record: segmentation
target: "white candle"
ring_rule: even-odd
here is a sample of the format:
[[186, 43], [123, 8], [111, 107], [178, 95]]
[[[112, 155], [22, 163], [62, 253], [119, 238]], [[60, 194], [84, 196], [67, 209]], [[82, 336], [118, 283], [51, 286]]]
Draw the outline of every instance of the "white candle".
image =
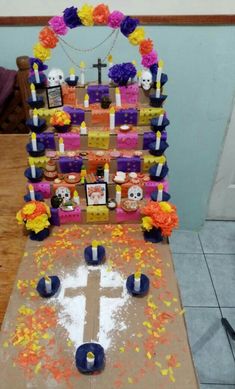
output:
[[157, 197], [157, 201], [159, 202], [163, 201], [163, 184], [159, 184], [157, 187], [158, 191]]
[[110, 118], [110, 130], [114, 130], [115, 128], [115, 111], [114, 107], [111, 107], [110, 112], [110, 116], [109, 114]]
[[71, 68], [69, 72], [70, 76], [70, 78], [69, 76], [70, 81], [75, 81], [75, 72], [74, 68]]
[[156, 82], [156, 98], [160, 98], [161, 90], [161, 86], [160, 82]]
[[104, 167], [104, 182], [109, 183], [109, 165], [107, 162]]
[[140, 291], [141, 283], [141, 274], [140, 272], [136, 272], [134, 275], [134, 291], [138, 292]]
[[84, 106], [85, 108], [89, 108], [89, 96], [87, 93], [84, 98]]
[[[136, 68], [136, 61], [134, 60], [133, 59], [132, 63]], [[134, 76], [131, 80], [132, 84], [133, 83], [135, 82], [135, 78]]]
[[158, 126], [162, 125], [164, 117], [164, 114], [161, 114], [158, 118]]
[[34, 126], [38, 126], [38, 118], [37, 109], [34, 109], [33, 112], [33, 124]]
[[65, 150], [64, 145], [63, 139], [61, 136], [59, 139], [59, 151], [60, 153], [64, 153]]
[[28, 187], [31, 201], [35, 201], [35, 195], [34, 188], [32, 184], [28, 184], [30, 185]]
[[121, 107], [122, 106], [121, 101], [121, 97], [120, 90], [117, 86], [115, 89], [115, 95], [116, 105], [117, 107]]
[[93, 242], [92, 240], [92, 259], [93, 261], [97, 261], [98, 259], [98, 242], [94, 240]]
[[116, 201], [117, 205], [120, 205], [121, 201], [121, 187], [120, 185], [116, 185]]
[[76, 205], [80, 205], [80, 198], [77, 191], [75, 189], [73, 196], [73, 200]]
[[160, 157], [159, 160], [159, 161], [156, 171], [156, 175], [157, 177], [160, 176], [165, 160], [165, 159], [164, 157]]
[[161, 77], [164, 64], [163, 60], [159, 60], [158, 62], [158, 66], [157, 77], [156, 81], [159, 82], [161, 81]]
[[30, 85], [32, 99], [33, 102], [36, 102], [37, 100], [35, 86], [32, 82]]
[[33, 151], [37, 151], [37, 146], [36, 133], [32, 132], [31, 139], [32, 149]]
[[93, 368], [95, 361], [95, 356], [92, 352], [88, 352], [86, 357], [87, 367], [89, 369]]
[[32, 163], [30, 166], [31, 170], [31, 174], [32, 178], [36, 178], [36, 169], [34, 164]]
[[52, 289], [52, 285], [51, 278], [47, 276], [44, 277], [45, 281], [45, 285], [46, 293], [49, 293], [47, 294], [51, 293]]
[[[109, 55], [108, 58], [108, 69], [110, 69], [113, 65], [113, 59], [112, 55]], [[109, 81], [111, 82], [112, 81], [109, 77]]]
[[80, 130], [80, 134], [82, 135], [86, 135], [87, 134], [87, 130], [86, 123], [83, 121], [81, 124]]
[[141, 80], [142, 74], [142, 70], [139, 70], [137, 73], [138, 82], [138, 86], [141, 87]]
[[38, 69], [38, 65], [39, 64], [35, 63], [33, 65], [34, 74], [36, 83], [39, 84], [40, 82], [40, 78]]
[[160, 148], [161, 136], [161, 132], [159, 131], [157, 131], [156, 135], [156, 139], [155, 150], [159, 150]]
[[84, 61], [81, 61], [80, 64], [80, 85], [83, 86], [85, 85], [85, 68], [86, 66]]

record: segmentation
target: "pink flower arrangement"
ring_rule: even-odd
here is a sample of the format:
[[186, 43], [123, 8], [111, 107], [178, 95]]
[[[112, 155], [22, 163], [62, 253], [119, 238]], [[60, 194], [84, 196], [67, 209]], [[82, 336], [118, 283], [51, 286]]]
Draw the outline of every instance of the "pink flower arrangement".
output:
[[141, 63], [145, 68], [149, 68], [156, 63], [157, 63], [158, 58], [157, 53], [155, 50], [153, 50], [148, 54], [144, 55], [143, 54]]
[[122, 12], [118, 11], [114, 11], [109, 15], [108, 22], [108, 26], [114, 29], [115, 29], [119, 28], [121, 23], [124, 18], [124, 14]]
[[64, 21], [63, 17], [59, 16], [55, 16], [49, 20], [49, 24], [55, 33], [59, 35], [66, 35], [68, 29]]

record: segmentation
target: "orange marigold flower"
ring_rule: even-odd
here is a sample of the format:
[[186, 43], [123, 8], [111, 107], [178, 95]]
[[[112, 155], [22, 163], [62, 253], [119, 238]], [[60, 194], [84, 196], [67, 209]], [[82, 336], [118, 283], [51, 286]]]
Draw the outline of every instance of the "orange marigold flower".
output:
[[39, 40], [43, 47], [44, 46], [46, 48], [55, 48], [58, 41], [58, 39], [56, 35], [53, 30], [49, 27], [46, 26], [40, 31], [39, 36]]
[[140, 44], [139, 49], [139, 51], [142, 57], [143, 56], [149, 54], [153, 49], [153, 42], [152, 40], [148, 38], [148, 39], [143, 40]]
[[166, 204], [163, 202], [159, 202], [149, 201], [146, 206], [142, 208], [141, 213], [147, 216], [151, 217], [153, 226], [161, 229], [163, 236], [170, 236], [174, 228], [178, 227], [178, 222], [179, 222], [176, 208], [173, 204], [169, 202]]
[[102, 3], [96, 6], [93, 11], [93, 20], [95, 24], [100, 25], [106, 25], [108, 24], [108, 20], [110, 13], [108, 6]]

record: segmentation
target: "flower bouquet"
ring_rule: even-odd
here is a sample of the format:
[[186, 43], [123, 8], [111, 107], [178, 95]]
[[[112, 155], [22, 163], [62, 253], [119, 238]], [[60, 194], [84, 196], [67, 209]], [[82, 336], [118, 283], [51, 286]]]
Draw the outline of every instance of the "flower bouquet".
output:
[[136, 70], [135, 66], [131, 63], [123, 63], [121, 64], [117, 64], [113, 66], [109, 69], [108, 77], [116, 84], [119, 86], [124, 86], [128, 84], [129, 79], [133, 79], [136, 75]]
[[71, 117], [69, 113], [62, 111], [57, 111], [51, 116], [50, 123], [57, 131], [58, 132], [63, 133], [68, 131], [71, 123]]
[[178, 227], [178, 218], [177, 211], [175, 206], [169, 202], [159, 202], [149, 201], [146, 206], [142, 208], [141, 213], [145, 215], [142, 219], [142, 227], [144, 231], [144, 236], [145, 240], [153, 243], [157, 243], [163, 240], [163, 236], [167, 237], [171, 235], [173, 229]]
[[30, 239], [40, 241], [44, 239], [49, 236], [49, 228], [50, 224], [49, 220], [50, 214], [50, 210], [48, 206], [44, 203], [39, 201], [28, 201], [21, 210], [17, 213], [16, 218], [19, 224], [25, 224], [26, 229], [30, 231]]

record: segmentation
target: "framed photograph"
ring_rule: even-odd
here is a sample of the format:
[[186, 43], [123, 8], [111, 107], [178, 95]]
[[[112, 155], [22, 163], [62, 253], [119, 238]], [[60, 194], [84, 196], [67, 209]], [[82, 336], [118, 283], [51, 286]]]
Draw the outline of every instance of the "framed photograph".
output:
[[48, 107], [49, 108], [55, 108], [63, 106], [63, 102], [62, 91], [60, 84], [59, 86], [54, 86], [46, 88]]
[[107, 203], [108, 194], [107, 191], [107, 184], [106, 182], [103, 182], [99, 183], [86, 183], [85, 186], [86, 196], [87, 206], [96, 205], [106, 205]]

